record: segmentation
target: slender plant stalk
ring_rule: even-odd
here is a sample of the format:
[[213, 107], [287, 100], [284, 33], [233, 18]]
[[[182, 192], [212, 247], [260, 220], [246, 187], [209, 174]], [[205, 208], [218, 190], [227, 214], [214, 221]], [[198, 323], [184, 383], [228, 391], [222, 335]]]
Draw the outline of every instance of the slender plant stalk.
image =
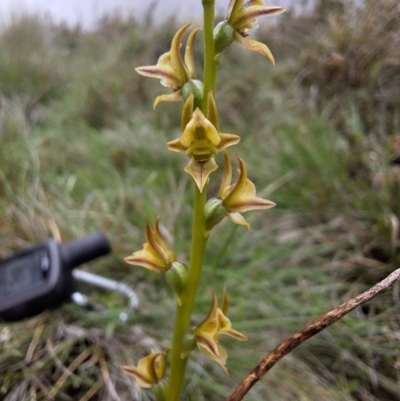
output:
[[214, 39], [213, 35], [214, 25], [215, 0], [202, 0], [203, 7], [204, 33], [204, 94], [202, 108], [203, 113], [207, 116], [207, 96], [210, 91], [215, 91], [216, 73], [216, 68], [214, 44]]
[[[206, 201], [207, 185], [201, 193], [195, 184], [195, 192], [193, 212], [192, 240], [191, 249], [191, 257], [189, 266], [187, 286], [182, 298], [182, 305], [177, 308], [173, 340], [172, 354], [169, 385], [168, 390], [167, 401], [179, 401], [182, 390], [186, 368], [187, 358], [182, 358], [184, 336], [189, 328], [191, 316], [200, 279], [207, 239], [205, 236], [205, 228], [204, 209]], [[215, 0], [203, 0], [204, 16], [204, 93], [202, 105], [202, 110], [205, 115], [208, 115], [207, 104], [207, 95], [209, 91], [213, 91], [215, 87], [216, 75], [216, 64], [214, 58], [214, 41], [213, 37]]]
[[206, 187], [201, 194], [196, 185], [195, 192], [192, 233], [191, 258], [189, 268], [187, 286], [182, 298], [182, 305], [178, 306], [176, 315], [173, 339], [172, 356], [167, 401], [179, 401], [185, 374], [187, 359], [181, 357], [183, 351], [182, 346], [182, 341], [185, 334], [189, 327], [193, 307], [200, 278], [204, 255], [207, 239], [204, 234], [205, 230], [204, 221], [204, 209], [206, 198]]

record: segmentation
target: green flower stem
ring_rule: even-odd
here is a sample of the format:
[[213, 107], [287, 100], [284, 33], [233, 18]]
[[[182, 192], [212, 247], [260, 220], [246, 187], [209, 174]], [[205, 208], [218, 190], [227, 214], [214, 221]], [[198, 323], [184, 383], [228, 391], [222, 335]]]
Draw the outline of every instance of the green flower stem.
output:
[[204, 31], [204, 94], [202, 108], [203, 113], [207, 116], [207, 96], [210, 91], [215, 92], [216, 74], [217, 64], [215, 60], [214, 37], [213, 38], [214, 24], [215, 0], [202, 0], [203, 7]]
[[182, 343], [183, 337], [189, 328], [190, 320], [200, 278], [204, 255], [207, 239], [204, 234], [205, 230], [204, 208], [206, 200], [206, 187], [201, 194], [197, 187], [195, 192], [192, 235], [191, 258], [189, 268], [187, 286], [182, 297], [182, 306], [177, 307], [173, 340], [171, 365], [167, 401], [179, 401], [185, 375], [187, 358], [181, 358], [182, 350]]
[[[182, 358], [182, 344], [184, 336], [190, 326], [190, 320], [200, 279], [207, 239], [205, 235], [205, 222], [204, 209], [206, 201], [207, 184], [201, 193], [195, 184], [195, 193], [193, 215], [191, 257], [189, 266], [187, 286], [182, 296], [182, 305], [177, 307], [174, 332], [173, 338], [170, 377], [168, 388], [167, 401], [179, 401], [181, 395], [185, 374], [187, 362], [187, 357]], [[213, 32], [214, 28], [214, 18], [215, 0], [202, 0], [204, 12], [204, 92], [203, 101], [201, 109], [204, 114], [208, 116], [207, 103], [207, 94], [215, 89], [216, 73], [216, 65], [215, 61]]]

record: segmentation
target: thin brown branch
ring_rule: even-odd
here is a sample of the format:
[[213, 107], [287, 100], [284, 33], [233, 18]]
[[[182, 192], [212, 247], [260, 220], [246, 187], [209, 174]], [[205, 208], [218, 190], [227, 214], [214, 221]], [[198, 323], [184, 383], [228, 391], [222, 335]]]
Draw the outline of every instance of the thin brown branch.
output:
[[342, 318], [357, 307], [365, 303], [375, 297], [391, 289], [400, 278], [400, 268], [393, 272], [386, 278], [365, 292], [345, 302], [338, 307], [315, 319], [306, 325], [300, 330], [285, 339], [275, 348], [268, 353], [264, 358], [243, 380], [236, 388], [231, 395], [226, 398], [225, 401], [241, 401], [254, 384], [260, 380], [262, 376], [268, 372], [276, 363], [302, 343], [336, 322]]

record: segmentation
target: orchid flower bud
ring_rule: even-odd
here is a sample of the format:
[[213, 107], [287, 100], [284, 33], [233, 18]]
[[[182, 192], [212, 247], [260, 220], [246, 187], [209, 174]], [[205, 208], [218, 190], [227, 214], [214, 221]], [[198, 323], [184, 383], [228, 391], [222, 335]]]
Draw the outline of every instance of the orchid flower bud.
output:
[[166, 272], [166, 280], [167, 282], [173, 290], [177, 298], [177, 302], [180, 307], [182, 303], [181, 297], [186, 287], [187, 279], [187, 270], [184, 265], [176, 261], [172, 263], [172, 264], [170, 269]]
[[207, 201], [205, 208], [205, 225], [206, 235], [208, 235], [212, 228], [222, 221], [227, 214], [226, 208], [225, 208], [221, 199], [216, 198], [212, 198]]
[[214, 32], [215, 50], [215, 54], [217, 55], [227, 48], [235, 39], [235, 29], [226, 21], [222, 21], [215, 27]]
[[182, 87], [181, 91], [183, 99], [186, 101], [190, 95], [194, 95], [193, 103], [194, 101], [194, 108], [200, 107], [203, 98], [204, 86], [203, 82], [202, 82], [198, 80], [192, 79], [188, 81], [182, 86]]

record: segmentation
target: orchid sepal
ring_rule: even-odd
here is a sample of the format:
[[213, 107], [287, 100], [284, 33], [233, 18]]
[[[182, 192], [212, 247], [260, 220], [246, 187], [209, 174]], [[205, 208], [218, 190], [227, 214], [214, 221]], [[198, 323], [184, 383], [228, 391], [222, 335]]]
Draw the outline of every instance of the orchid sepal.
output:
[[222, 221], [227, 214], [226, 210], [222, 203], [222, 200], [217, 198], [211, 198], [206, 202], [204, 214], [205, 216], [205, 235], [208, 236], [211, 230], [218, 224]]

